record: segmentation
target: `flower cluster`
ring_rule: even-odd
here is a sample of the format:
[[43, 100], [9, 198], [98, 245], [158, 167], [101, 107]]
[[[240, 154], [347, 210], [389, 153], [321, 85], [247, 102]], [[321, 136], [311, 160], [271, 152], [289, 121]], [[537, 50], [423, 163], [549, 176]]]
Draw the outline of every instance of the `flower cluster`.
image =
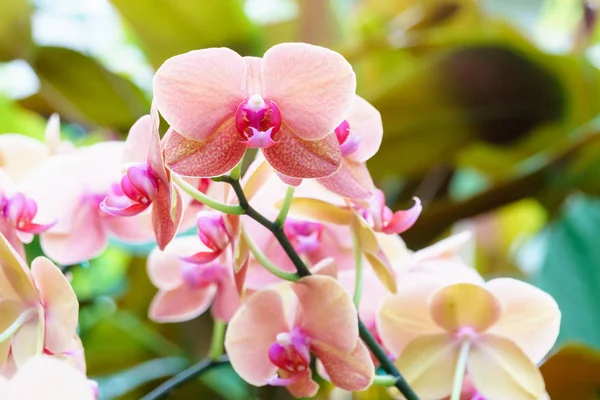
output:
[[[313, 397], [319, 389], [315, 374], [346, 391], [363, 391], [373, 384], [395, 385], [406, 399], [483, 398], [490, 400], [542, 399], [545, 395], [544, 383], [537, 367], [556, 341], [561, 315], [552, 297], [526, 283], [504, 277], [487, 282], [458, 255], [469, 234], [457, 235], [415, 253], [408, 250], [398, 235], [411, 228], [423, 209], [418, 198], [410, 209], [393, 212], [386, 204], [383, 192], [375, 186], [365, 163], [380, 147], [384, 128], [378, 110], [356, 94], [356, 79], [350, 63], [334, 51], [300, 42], [272, 46], [262, 58], [241, 56], [225, 47], [199, 50], [169, 58], [155, 73], [153, 107], [132, 126], [126, 141], [107, 141], [79, 148], [60, 141], [56, 116], [49, 123], [46, 144], [16, 135], [0, 136], [0, 147], [11, 146], [10, 157], [0, 157], [0, 392], [7, 398], [24, 398], [30, 389], [22, 382], [56, 368], [57, 381], [43, 383], [38, 390], [64, 390], [63, 379], [71, 391], [60, 398], [95, 398], [95, 390], [86, 379], [81, 345], [76, 334], [78, 303], [69, 282], [48, 258], [36, 258], [29, 269], [24, 263], [24, 245], [37, 233], [44, 253], [59, 264], [76, 264], [100, 255], [112, 239], [127, 243], [157, 242], [147, 261], [148, 275], [158, 291], [149, 308], [149, 319], [166, 324], [191, 320], [210, 308], [217, 327], [228, 324], [225, 334], [213, 340], [223, 341], [232, 368], [252, 386], [286, 386], [294, 397]], [[162, 139], [159, 114], [169, 124]]]

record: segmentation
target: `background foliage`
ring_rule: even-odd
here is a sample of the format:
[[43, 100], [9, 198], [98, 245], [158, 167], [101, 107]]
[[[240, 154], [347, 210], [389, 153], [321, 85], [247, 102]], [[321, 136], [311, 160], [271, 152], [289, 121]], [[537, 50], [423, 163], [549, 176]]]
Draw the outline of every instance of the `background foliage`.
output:
[[[470, 229], [477, 233], [471, 258], [485, 276], [508, 275], [530, 280], [555, 296], [564, 314], [558, 351], [543, 368], [552, 399], [598, 400], [600, 391], [600, 295], [597, 290], [600, 280], [600, 168], [600, 49], [595, 0], [196, 0], [34, 0], [0, 0], [0, 132], [17, 132], [41, 138], [46, 118], [55, 111], [61, 114], [63, 134], [79, 144], [125, 136], [130, 125], [150, 108], [152, 72], [168, 57], [197, 48], [227, 46], [245, 55], [260, 55], [273, 44], [288, 41], [303, 41], [332, 47], [347, 57], [357, 72], [359, 93], [381, 110], [385, 128], [383, 147], [368, 165], [394, 207], [404, 207], [415, 194], [424, 200], [425, 210], [419, 222], [403, 237], [411, 248], [418, 249], [454, 230]], [[116, 242], [105, 255], [74, 271], [73, 284], [81, 302], [81, 333], [86, 349], [90, 375], [100, 380], [102, 399], [137, 399], [164, 378], [178, 372], [205, 353], [210, 334], [209, 317], [182, 324], [157, 326], [146, 318], [148, 304], [155, 291], [146, 275], [144, 258], [151, 246], [127, 248]], [[282, 390], [259, 390], [248, 387], [226, 368], [206, 374], [201, 380], [175, 392], [172, 398], [270, 399], [287, 397]], [[375, 390], [359, 398], [387, 398], [387, 393]], [[40, 252], [35, 243], [27, 251], [31, 258]]]

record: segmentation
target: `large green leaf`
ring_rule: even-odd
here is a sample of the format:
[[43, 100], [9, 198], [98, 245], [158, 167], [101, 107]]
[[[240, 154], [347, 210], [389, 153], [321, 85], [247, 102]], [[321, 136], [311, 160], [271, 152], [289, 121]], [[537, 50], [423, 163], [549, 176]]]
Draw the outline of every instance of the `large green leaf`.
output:
[[1, 13], [0, 11], [0, 62], [4, 62], [19, 58], [25, 58], [31, 44], [31, 31], [30, 27], [31, 13], [31, 6], [29, 1], [25, 0], [4, 0], [0, 2]]
[[575, 196], [567, 202], [563, 215], [550, 229], [548, 234], [547, 251], [542, 268], [535, 282], [554, 297], [562, 310], [562, 323], [559, 341], [575, 341], [584, 342], [596, 348], [600, 348], [600, 290], [600, 238], [600, 201], [585, 196]]
[[142, 91], [128, 80], [105, 69], [94, 59], [72, 50], [56, 47], [40, 47], [32, 58], [31, 63], [41, 82], [40, 96], [55, 107], [58, 112], [67, 119], [88, 125], [96, 125], [126, 132], [135, 120], [149, 111], [149, 103]]
[[246, 52], [253, 42], [254, 32], [252, 25], [243, 10], [243, 2], [238, 0], [200, 1], [175, 0], [110, 0], [128, 22], [143, 46], [153, 65], [158, 66], [169, 57], [192, 50], [207, 47], [218, 47], [223, 46]]

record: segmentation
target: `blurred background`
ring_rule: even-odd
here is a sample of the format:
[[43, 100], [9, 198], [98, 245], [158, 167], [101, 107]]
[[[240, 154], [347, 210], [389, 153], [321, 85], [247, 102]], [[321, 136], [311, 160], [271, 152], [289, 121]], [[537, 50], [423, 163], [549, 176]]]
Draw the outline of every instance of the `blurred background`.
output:
[[[476, 266], [486, 277], [513, 276], [527, 280], [553, 294], [563, 310], [563, 325], [556, 353], [542, 368], [552, 400], [600, 400], [600, 200], [600, 30], [596, 25], [599, 0], [89, 0], [0, 0], [0, 132], [20, 133], [42, 138], [45, 121], [55, 111], [62, 117], [62, 134], [79, 145], [125, 136], [133, 121], [149, 111], [153, 71], [171, 56], [194, 49], [227, 45], [243, 55], [260, 55], [273, 44], [298, 40], [330, 47], [342, 53], [353, 65], [358, 78], [358, 92], [381, 111], [385, 129], [383, 148], [368, 164], [374, 177], [387, 194], [392, 208], [408, 207], [412, 196], [420, 196], [426, 208], [414, 228], [402, 236], [410, 248], [417, 250], [456, 230], [471, 229], [476, 237], [471, 253]], [[102, 399], [138, 399], [159, 383], [204, 356], [208, 344], [211, 322], [208, 317], [177, 325], [156, 325], [146, 318], [147, 307], [155, 291], [145, 273], [146, 248], [126, 248], [116, 243], [105, 255], [74, 271], [73, 284], [81, 302], [81, 334], [86, 350], [90, 376], [99, 380]], [[229, 369], [223, 367], [174, 392], [171, 399], [285, 399], [285, 390], [249, 388]], [[386, 393], [374, 391], [354, 398], [390, 398]], [[35, 242], [27, 251], [31, 258], [40, 252]]]

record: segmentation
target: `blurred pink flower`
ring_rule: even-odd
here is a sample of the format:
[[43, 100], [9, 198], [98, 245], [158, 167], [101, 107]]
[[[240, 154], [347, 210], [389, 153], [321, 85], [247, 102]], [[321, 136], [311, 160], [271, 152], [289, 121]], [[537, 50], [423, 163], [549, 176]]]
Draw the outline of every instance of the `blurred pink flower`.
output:
[[127, 171], [121, 180], [100, 204], [100, 208], [109, 214], [116, 216], [131, 216], [138, 215], [152, 206], [152, 220], [155, 235], [159, 248], [163, 249], [174, 238], [182, 219], [182, 200], [178, 190], [173, 187], [169, 170], [165, 168], [163, 153], [160, 143], [158, 127], [159, 122], [157, 112], [153, 110], [151, 114], [142, 117], [131, 127], [123, 152], [123, 164], [127, 167]]
[[228, 48], [212, 48], [194, 51], [170, 58], [159, 68], [154, 79], [154, 102], [172, 129], [165, 139], [167, 165], [175, 172], [185, 176], [208, 177], [221, 175], [232, 169], [241, 159], [247, 148], [260, 148], [266, 159], [279, 173], [292, 178], [317, 178], [331, 175], [339, 169], [342, 159], [339, 143], [334, 131], [347, 115], [352, 104], [356, 85], [354, 73], [351, 66], [340, 54], [324, 48], [302, 43], [287, 43], [274, 46], [265, 53], [263, 58], [243, 57]]
[[286, 387], [294, 397], [312, 397], [318, 392], [318, 385], [312, 378], [310, 354], [314, 354], [322, 363], [329, 378], [336, 386], [349, 391], [363, 390], [370, 385], [374, 374], [374, 367], [367, 348], [359, 338], [357, 314], [351, 299], [335, 279], [325, 276], [310, 276], [293, 283], [285, 283], [253, 293], [233, 317], [226, 332], [225, 345], [233, 368], [243, 379], [255, 386], [273, 385]]

